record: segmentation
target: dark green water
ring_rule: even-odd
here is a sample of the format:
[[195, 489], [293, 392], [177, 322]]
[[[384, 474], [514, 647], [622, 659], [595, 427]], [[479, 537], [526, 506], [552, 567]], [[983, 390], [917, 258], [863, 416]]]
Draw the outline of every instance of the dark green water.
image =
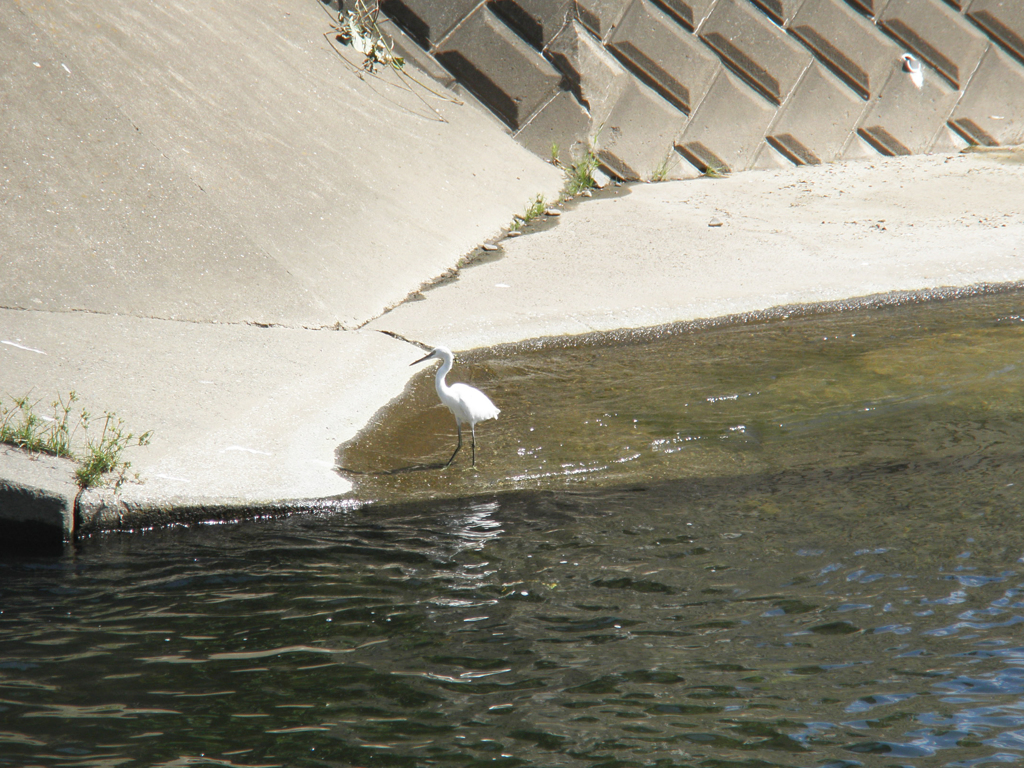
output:
[[[501, 354], [459, 367], [504, 408], [500, 420], [481, 425], [477, 473], [460, 460], [448, 471], [362, 478], [359, 494], [396, 503], [277, 520], [97, 537], [61, 557], [0, 559], [0, 766], [807, 766], [976, 766], [1024, 763], [1024, 326], [1018, 293], [725, 328], [630, 344]], [[453, 437], [426, 378], [380, 427], [363, 436], [345, 460], [393, 466], [450, 454]]]
[[[733, 325], [652, 338], [632, 337], [621, 343], [589, 343], [578, 340], [569, 348], [513, 350], [457, 362], [448, 382], [467, 381], [484, 390], [503, 409], [499, 419], [478, 424], [478, 463], [474, 471], [467, 446], [447, 471], [355, 476], [361, 497], [385, 501], [461, 497], [511, 490], [556, 490], [715, 477], [755, 477], [778, 472], [857, 471], [857, 467], [909, 462], [965, 462], [974, 453], [1005, 452], [1020, 455], [1024, 398], [1024, 294], [1018, 292], [956, 300]], [[424, 371], [401, 402], [388, 409], [382, 421], [346, 448], [341, 465], [371, 472], [447, 460], [456, 445], [454, 419], [434, 394], [433, 369]]]

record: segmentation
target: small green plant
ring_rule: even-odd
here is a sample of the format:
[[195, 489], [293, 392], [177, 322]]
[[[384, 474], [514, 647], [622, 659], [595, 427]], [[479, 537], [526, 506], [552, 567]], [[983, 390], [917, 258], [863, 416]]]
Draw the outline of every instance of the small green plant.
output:
[[514, 217], [512, 222], [508, 228], [512, 231], [517, 231], [521, 229], [523, 225], [543, 215], [547, 208], [547, 204], [543, 195], [539, 193], [528, 205], [522, 215], [518, 214]]
[[[148, 444], [152, 433], [147, 432], [139, 436], [127, 431], [123, 420], [112, 413], [105, 412], [101, 431], [97, 440], [87, 439], [83, 455], [76, 457], [80, 465], [76, 471], [76, 477], [81, 487], [90, 487], [99, 483], [105, 474], [116, 473], [115, 487], [119, 487], [125, 480], [131, 463], [122, 460], [122, 456], [126, 448], [133, 444], [141, 446]], [[87, 413], [82, 412], [83, 426], [87, 429]]]
[[651, 175], [650, 180], [653, 183], [659, 183], [667, 180], [672, 161], [670, 156], [667, 156], [654, 171]]
[[[594, 175], [600, 166], [600, 162], [593, 150], [587, 150], [582, 156], [564, 169], [566, 180], [556, 204], [572, 199], [583, 192], [598, 186]], [[549, 206], [543, 195], [538, 194], [528, 205], [524, 213], [515, 215], [509, 227], [509, 232], [519, 232], [524, 225], [546, 213]], [[560, 146], [554, 142], [551, 146], [551, 160], [552, 164], [562, 167], [558, 158]]]
[[569, 198], [574, 197], [584, 191], [597, 186], [594, 175], [600, 164], [598, 159], [592, 150], [588, 150], [583, 156], [571, 164], [566, 170], [566, 183], [562, 197]]
[[538, 194], [528, 206], [523, 217], [525, 222], [528, 222], [542, 215], [546, 209], [546, 203], [543, 195]]
[[720, 178], [725, 178], [728, 174], [728, 170], [724, 167], [713, 164], [709, 164], [704, 170], [703, 175], [707, 178], [711, 178], [715, 179]]
[[70, 425], [70, 413], [72, 405], [78, 398], [73, 391], [66, 402], [61, 396], [52, 405], [54, 417], [41, 416], [35, 412], [36, 403], [30, 402], [28, 396], [13, 399], [13, 407], [0, 402], [0, 442], [11, 444], [32, 452], [43, 452], [58, 456], [70, 456], [73, 430]]
[[[149, 443], [152, 433], [148, 431], [138, 436], [126, 430], [123, 420], [108, 411], [104, 413], [103, 426], [97, 440], [88, 434], [91, 417], [84, 409], [80, 410], [75, 420], [72, 416], [73, 405], [79, 399], [73, 390], [66, 399], [60, 395], [52, 404], [53, 417], [41, 416], [35, 412], [38, 402], [31, 402], [28, 396], [13, 399], [13, 406], [0, 401], [0, 443], [11, 444], [28, 451], [70, 458], [77, 462], [76, 479], [82, 488], [98, 485], [106, 474], [115, 473], [115, 488], [124, 483], [131, 465], [122, 459], [124, 451], [132, 445], [144, 446]], [[80, 428], [83, 434], [84, 447], [81, 453], [73, 449], [74, 439]]]

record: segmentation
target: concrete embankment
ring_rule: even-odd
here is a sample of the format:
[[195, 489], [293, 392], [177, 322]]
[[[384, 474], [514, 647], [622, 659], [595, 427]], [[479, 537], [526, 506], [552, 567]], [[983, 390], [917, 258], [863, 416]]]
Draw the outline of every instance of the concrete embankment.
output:
[[[72, 389], [91, 412], [115, 411], [134, 431], [153, 430], [152, 442], [127, 453], [142, 482], [82, 493], [76, 520], [70, 467], [0, 448], [0, 517], [82, 532], [326, 503], [351, 489], [335, 468], [335, 451], [404, 387], [420, 351], [407, 341], [462, 349], [547, 336], [638, 327], [890, 292], [1024, 281], [1024, 165], [993, 155], [932, 156], [762, 172], [635, 187], [626, 195], [584, 202], [560, 216], [555, 227], [502, 242], [502, 258], [461, 270], [457, 279], [421, 293], [417, 291], [503, 228], [536, 193], [555, 197], [562, 174], [517, 145], [498, 124], [469, 106], [431, 99], [358, 72], [358, 56], [345, 63], [319, 33], [325, 19], [316, 5], [209, 4], [202, 9], [159, 8], [159, 17], [136, 13], [128, 3], [80, 4], [65, 9], [26, 1], [0, 9], [0, 49], [4, 58], [3, 167], [0, 179], [0, 398], [29, 394], [43, 405]], [[178, 42], [199, 37], [187, 51]]]
[[535, 195], [557, 196], [563, 174], [518, 145], [492, 117], [450, 95], [443, 99], [386, 69], [364, 73], [362, 56], [328, 39], [333, 19], [317, 2], [214, 2], [194, 7], [91, 1], [68, 6], [26, 0], [0, 6], [0, 342], [0, 398], [30, 395], [45, 416], [50, 401], [73, 390], [92, 414], [114, 411], [138, 432], [153, 429], [153, 443], [133, 457], [145, 480], [146, 497], [194, 507], [214, 497], [244, 504], [342, 492], [349, 484], [330, 470], [334, 445], [353, 435], [379, 404], [403, 387], [387, 373], [407, 345], [358, 328], [447, 270], [480, 242], [498, 233]]

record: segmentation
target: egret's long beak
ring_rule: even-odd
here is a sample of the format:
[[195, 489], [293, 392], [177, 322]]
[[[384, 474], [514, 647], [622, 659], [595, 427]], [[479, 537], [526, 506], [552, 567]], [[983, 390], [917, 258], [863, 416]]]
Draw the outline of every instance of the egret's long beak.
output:
[[417, 364], [425, 361], [433, 357], [433, 351], [423, 357], [417, 360], [410, 364], [410, 367]]

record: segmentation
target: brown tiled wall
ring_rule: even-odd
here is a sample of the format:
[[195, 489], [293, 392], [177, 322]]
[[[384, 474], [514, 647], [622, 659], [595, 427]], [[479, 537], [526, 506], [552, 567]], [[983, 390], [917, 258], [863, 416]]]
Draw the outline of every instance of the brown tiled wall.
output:
[[[564, 162], [592, 147], [606, 166], [622, 178], [685, 177], [714, 167], [723, 170], [827, 162], [879, 153], [893, 155], [949, 150], [972, 143], [990, 146], [1024, 143], [1024, 0], [527, 0], [380, 0], [381, 8], [476, 100], [495, 115], [527, 147], [547, 159], [556, 145]], [[903, 68], [903, 53], [911, 53], [922, 62], [923, 80], [919, 88]]]

